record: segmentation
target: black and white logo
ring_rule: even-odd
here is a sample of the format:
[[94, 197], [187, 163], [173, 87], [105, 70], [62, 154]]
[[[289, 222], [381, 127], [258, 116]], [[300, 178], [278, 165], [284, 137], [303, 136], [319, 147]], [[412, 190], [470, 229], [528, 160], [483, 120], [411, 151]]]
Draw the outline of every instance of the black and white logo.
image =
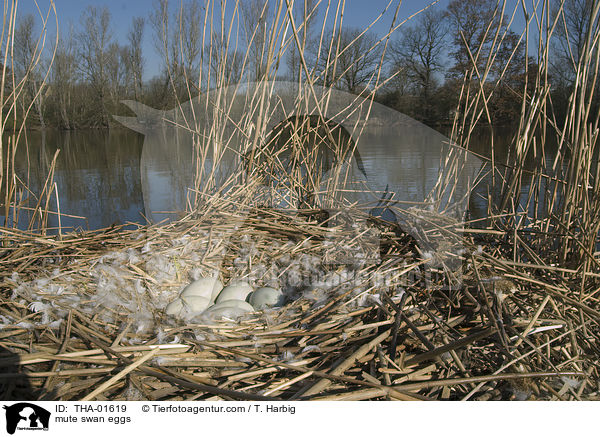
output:
[[43, 408], [31, 403], [22, 402], [8, 406], [4, 406], [6, 419], [6, 429], [9, 435], [14, 434], [16, 430], [28, 430], [48, 430], [51, 413]]

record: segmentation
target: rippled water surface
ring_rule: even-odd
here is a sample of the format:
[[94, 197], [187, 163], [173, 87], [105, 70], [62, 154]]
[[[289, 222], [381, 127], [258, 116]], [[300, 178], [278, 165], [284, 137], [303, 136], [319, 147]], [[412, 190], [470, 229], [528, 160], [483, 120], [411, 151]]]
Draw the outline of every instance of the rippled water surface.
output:
[[[185, 208], [189, 185], [195, 170], [193, 163], [193, 149], [190, 140], [166, 134], [153, 142], [130, 130], [121, 128], [106, 130], [28, 132], [21, 140], [16, 157], [16, 170], [19, 177], [27, 183], [33, 193], [39, 193], [44, 185], [54, 153], [59, 149], [54, 179], [58, 188], [61, 217], [60, 224], [64, 228], [96, 229], [127, 222], [144, 223], [147, 219], [157, 221], [170, 216], [162, 212]], [[435, 183], [441, 159], [439, 147], [431, 144], [438, 144], [443, 137], [435, 131], [405, 132], [400, 129], [392, 136], [387, 128], [384, 132], [375, 131], [365, 132], [359, 141], [359, 150], [371, 188], [382, 191], [387, 186], [396, 193], [396, 200], [420, 202]], [[481, 154], [489, 155], [490, 135], [483, 132], [473, 138], [472, 147]], [[510, 131], [495, 136], [496, 158], [501, 160], [505, 157]], [[470, 201], [472, 217], [484, 214], [485, 204], [478, 196]], [[231, 152], [223, 161], [231, 164], [220, 169], [224, 178], [237, 164], [235, 152]], [[31, 217], [23, 209], [17, 219], [20, 227], [26, 226]], [[55, 228], [59, 223], [57, 215], [51, 215], [48, 225]], [[56, 211], [58, 205], [53, 197], [50, 207]], [[205, 171], [209, 171], [212, 162], [209, 155]], [[28, 205], [35, 206], [35, 200], [30, 196]], [[26, 192], [19, 192], [20, 198], [26, 200]], [[485, 188], [478, 187], [477, 192], [485, 193]]]

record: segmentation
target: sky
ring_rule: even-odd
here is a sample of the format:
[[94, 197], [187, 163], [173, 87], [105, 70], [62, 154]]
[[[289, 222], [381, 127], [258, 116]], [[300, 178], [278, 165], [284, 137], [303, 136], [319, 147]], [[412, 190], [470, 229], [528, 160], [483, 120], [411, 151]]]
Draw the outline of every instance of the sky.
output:
[[[107, 7], [111, 14], [111, 20], [114, 39], [125, 45], [128, 30], [133, 18], [139, 16], [147, 18], [155, 0], [55, 0], [60, 32], [65, 34], [71, 24], [78, 26], [82, 14], [88, 6]], [[345, 25], [363, 28], [372, 22], [385, 8], [391, 0], [346, 0], [344, 19]], [[146, 22], [143, 49], [146, 60], [144, 75], [147, 80], [160, 72], [161, 61], [154, 47], [152, 30]], [[399, 12], [399, 20], [402, 20], [417, 12], [431, 2], [426, 0], [402, 0]], [[378, 22], [371, 30], [382, 36], [388, 31], [399, 0], [392, 0], [392, 4], [385, 17]], [[30, 13], [39, 16], [35, 0], [18, 0], [18, 15], [24, 15]], [[46, 11], [51, 0], [36, 0], [42, 11]], [[433, 7], [440, 8], [446, 8], [450, 0], [441, 0]], [[55, 25], [53, 24], [48, 31], [52, 41], [54, 37]], [[171, 7], [176, 8], [179, 4], [179, 0], [170, 0]], [[513, 3], [517, 0], [512, 0], [508, 3]], [[230, 0], [231, 5], [235, 0]], [[328, 3], [324, 0], [322, 4]]]

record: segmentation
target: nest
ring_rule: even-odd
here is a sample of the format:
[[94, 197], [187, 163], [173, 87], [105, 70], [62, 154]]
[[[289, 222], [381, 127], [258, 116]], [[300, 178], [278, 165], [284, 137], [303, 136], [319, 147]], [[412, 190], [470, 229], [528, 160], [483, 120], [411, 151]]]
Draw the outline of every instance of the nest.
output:
[[[242, 216], [226, 206], [212, 204], [197, 213], [165, 225], [144, 226], [131, 230], [119, 228], [49, 237], [3, 229], [0, 301], [0, 400], [325, 400], [598, 399], [598, 313], [595, 299], [579, 299], [577, 271], [512, 262], [504, 256], [504, 236], [500, 231], [465, 230], [462, 225], [429, 212], [419, 217], [428, 223], [417, 240], [393, 224], [371, 222], [368, 229], [380, 238], [375, 253], [369, 239], [357, 238], [356, 229], [321, 222], [314, 213], [291, 214], [262, 207]], [[191, 280], [217, 271], [224, 282], [240, 277], [256, 286], [271, 285], [285, 290], [285, 305], [254, 313], [237, 320], [211, 320], [199, 313], [175, 320], [164, 315], [164, 306]], [[456, 242], [459, 233], [463, 250], [448, 250], [447, 241]], [[460, 266], [460, 282], [448, 265], [449, 259]], [[485, 234], [486, 244], [480, 246], [475, 238]], [[345, 253], [362, 254], [343, 260]], [[334, 245], [327, 236], [335, 233]]]

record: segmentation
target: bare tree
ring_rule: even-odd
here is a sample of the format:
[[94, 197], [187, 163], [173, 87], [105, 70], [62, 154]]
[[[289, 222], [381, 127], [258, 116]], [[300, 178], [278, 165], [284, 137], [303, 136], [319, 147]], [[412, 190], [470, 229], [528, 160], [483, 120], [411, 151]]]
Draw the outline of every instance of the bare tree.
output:
[[343, 28], [338, 32], [329, 31], [330, 39], [322, 44], [321, 53], [315, 54], [313, 48], [313, 56], [317, 56], [316, 64], [320, 80], [325, 86], [333, 86], [354, 93], [361, 93], [374, 77], [379, 67], [380, 51], [376, 46], [377, 38], [370, 32], [365, 33], [357, 28]]
[[149, 16], [150, 22], [154, 31], [153, 35], [153, 39], [156, 50], [161, 55], [167, 66], [170, 64], [170, 32], [169, 28], [170, 22], [168, 4], [168, 0], [155, 0], [153, 4], [153, 8]]
[[110, 14], [106, 7], [99, 9], [93, 6], [89, 6], [82, 15], [81, 20], [82, 28], [78, 35], [79, 47], [79, 54], [81, 61], [80, 65], [84, 76], [88, 81], [92, 88], [98, 103], [97, 111], [99, 112], [101, 123], [108, 126], [107, 100], [109, 81], [107, 66], [109, 55], [109, 47], [111, 43]]
[[443, 57], [446, 44], [447, 25], [445, 19], [445, 13], [429, 9], [419, 15], [416, 22], [413, 26], [403, 29], [400, 37], [392, 46], [392, 53], [398, 66], [402, 66], [408, 77], [414, 85], [421, 106], [420, 111], [425, 120], [430, 121], [433, 116], [433, 105], [431, 99], [433, 92], [437, 86], [436, 73], [443, 71]]
[[127, 63], [129, 52], [128, 47], [124, 47], [115, 42], [114, 42], [109, 45], [106, 60], [106, 70], [108, 82], [108, 87], [110, 102], [113, 103], [117, 102], [122, 94], [123, 96], [127, 80]]
[[492, 122], [501, 125], [511, 124], [520, 117], [523, 94], [525, 92], [526, 78], [530, 96], [534, 91], [535, 77], [538, 67], [532, 59], [528, 59], [525, 52], [525, 45], [518, 34], [508, 30], [496, 47], [494, 61], [491, 67], [491, 73], [494, 85], [494, 89], [488, 107], [492, 117]]
[[241, 3], [241, 15], [246, 43], [247, 48], [249, 55], [250, 68], [252, 68], [250, 80], [257, 81], [263, 79], [266, 72], [266, 61], [267, 49], [266, 45], [268, 21], [269, 4], [267, 0], [248, 0]]
[[189, 81], [199, 72], [199, 56], [201, 51], [202, 39], [203, 8], [198, 0], [191, 0], [181, 4], [172, 18], [170, 17], [168, 0], [155, 0], [154, 8], [150, 15], [150, 20], [154, 33], [155, 46], [163, 58], [164, 62], [164, 75], [168, 80], [167, 84], [171, 87], [175, 97], [180, 100], [189, 96], [190, 90], [188, 86]]
[[203, 8], [200, 4], [199, 0], [190, 0], [185, 3], [181, 2], [176, 21], [178, 30], [176, 38], [179, 43], [178, 48], [182, 60], [181, 62], [185, 70], [187, 76], [191, 77], [197, 74], [199, 70], [199, 59], [202, 43], [202, 31], [203, 17], [202, 12]]
[[592, 0], [553, 0], [553, 17], [558, 16], [558, 23], [553, 41], [553, 64], [552, 72], [561, 82], [566, 85], [572, 81], [582, 54], [584, 50], [588, 32], [593, 31], [589, 28], [595, 24], [590, 19], [594, 2]]
[[311, 33], [312, 25], [317, 15], [318, 4], [316, 0], [300, 0], [294, 3], [294, 18], [297, 29], [299, 29], [299, 39], [301, 46], [299, 51], [296, 42], [292, 39], [287, 58], [288, 73], [291, 79], [297, 82], [301, 81], [302, 73], [301, 58], [300, 53], [306, 53], [307, 44], [311, 38]]
[[214, 33], [212, 39], [212, 47], [208, 47], [210, 68], [212, 77], [211, 81], [217, 86], [233, 84], [241, 80], [243, 73], [243, 55], [235, 50], [230, 48], [225, 36], [219, 33]]
[[14, 44], [13, 51], [15, 70], [19, 79], [25, 81], [24, 86], [24, 92], [22, 96], [25, 99], [24, 104], [26, 110], [32, 102], [38, 115], [40, 126], [45, 128], [45, 123], [43, 113], [43, 94], [40, 89], [44, 84], [37, 67], [40, 60], [37, 46], [39, 41], [34, 37], [35, 25], [35, 20], [33, 14], [27, 14], [19, 20], [14, 35]]
[[[582, 73], [578, 70], [584, 54], [593, 52], [589, 52], [586, 47], [593, 47], [598, 50], [597, 43], [588, 42], [588, 38], [597, 34], [600, 24], [593, 14], [593, 10], [598, 1], [588, 0], [552, 0], [552, 18], [557, 19], [557, 26], [551, 42], [552, 46], [552, 53], [550, 71], [553, 84], [553, 107], [560, 117], [566, 115], [574, 85], [578, 79], [577, 75]], [[593, 101], [595, 105], [600, 105], [600, 95], [597, 90], [600, 86], [600, 82], [595, 85]], [[588, 71], [587, 81], [592, 82], [593, 68]]]
[[140, 101], [141, 97], [143, 84], [143, 77], [144, 61], [142, 49], [142, 43], [144, 31], [145, 21], [143, 17], [134, 17], [132, 21], [130, 29], [127, 35], [128, 44], [127, 53], [126, 64], [135, 99]]
[[461, 76], [474, 66], [470, 56], [477, 57], [478, 68], [484, 63], [489, 52], [489, 47], [500, 19], [497, 0], [451, 0], [447, 10], [447, 15], [450, 21], [453, 37], [454, 51], [451, 53], [455, 60], [455, 64], [449, 71], [451, 76]]
[[70, 26], [66, 36], [60, 39], [58, 45], [52, 67], [52, 75], [51, 79], [52, 95], [59, 118], [58, 122], [60, 127], [67, 129], [73, 128], [72, 113], [72, 102], [73, 88], [75, 84], [77, 76], [77, 71], [76, 52], [73, 35], [73, 27]]
[[151, 86], [154, 96], [160, 96], [160, 100], [157, 100], [154, 104], [160, 107], [168, 106], [171, 102], [172, 92], [176, 67], [178, 63], [177, 59], [171, 59], [177, 55], [177, 53], [172, 53], [172, 48], [170, 27], [171, 23], [168, 4], [168, 0], [155, 0], [149, 18], [153, 30], [154, 44], [157, 51], [161, 56], [164, 62], [163, 70], [160, 78], [151, 81]]
[[387, 81], [378, 91], [377, 97], [379, 102], [390, 107], [407, 112], [407, 101], [411, 99], [411, 85], [412, 83], [408, 76], [408, 69], [398, 61], [393, 61], [389, 67], [387, 73]]

